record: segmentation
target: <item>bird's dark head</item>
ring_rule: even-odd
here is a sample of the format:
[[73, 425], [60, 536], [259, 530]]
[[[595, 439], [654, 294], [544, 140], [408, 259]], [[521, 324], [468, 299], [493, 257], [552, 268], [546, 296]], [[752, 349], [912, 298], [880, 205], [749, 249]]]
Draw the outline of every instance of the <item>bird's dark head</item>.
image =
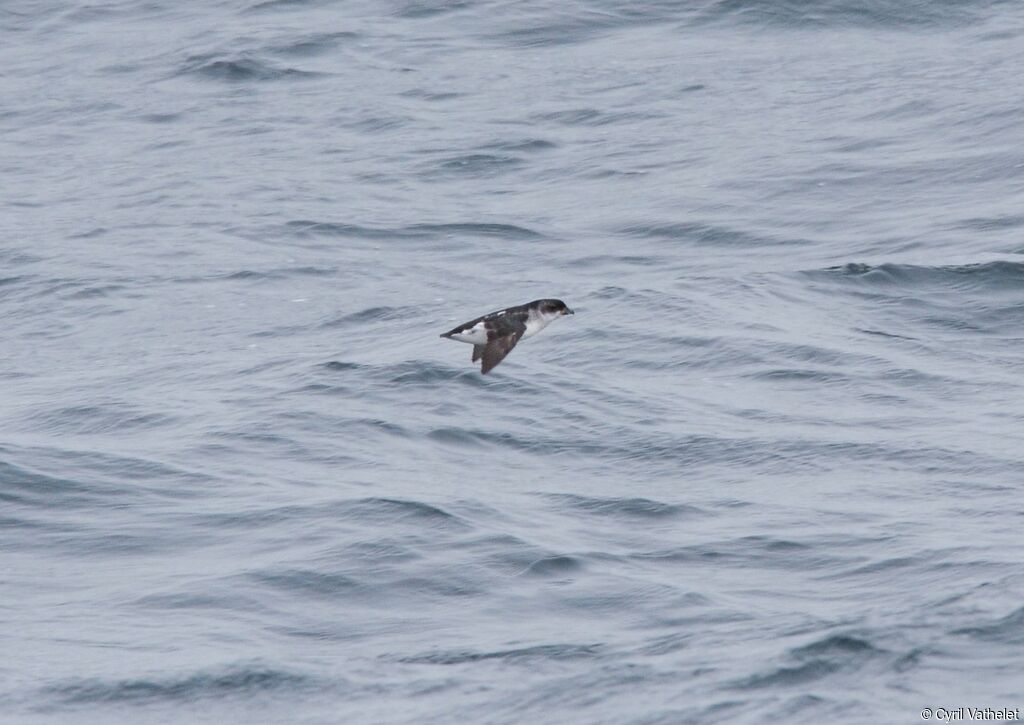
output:
[[550, 319], [565, 315], [570, 315], [574, 314], [573, 310], [567, 307], [564, 302], [558, 299], [543, 299], [536, 302], [536, 306], [541, 315]]

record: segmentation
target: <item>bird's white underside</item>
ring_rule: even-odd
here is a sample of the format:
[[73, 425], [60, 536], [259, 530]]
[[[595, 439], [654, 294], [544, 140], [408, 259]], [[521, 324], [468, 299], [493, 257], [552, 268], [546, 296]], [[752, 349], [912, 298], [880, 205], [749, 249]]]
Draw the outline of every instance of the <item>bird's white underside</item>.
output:
[[[478, 322], [473, 328], [451, 336], [451, 339], [475, 345], [486, 345], [488, 341], [487, 337], [487, 333], [484, 322]], [[532, 336], [544, 329], [557, 315], [550, 317], [530, 314], [525, 325], [526, 329], [522, 337], [524, 339]]]
[[523, 335], [523, 339], [530, 337], [543, 329], [555, 318], [542, 316], [534, 317], [531, 315], [528, 319], [525, 325], [526, 329]]
[[483, 323], [481, 322], [468, 330], [457, 334], [451, 335], [450, 339], [476, 345], [485, 345], [487, 342], [487, 333]]

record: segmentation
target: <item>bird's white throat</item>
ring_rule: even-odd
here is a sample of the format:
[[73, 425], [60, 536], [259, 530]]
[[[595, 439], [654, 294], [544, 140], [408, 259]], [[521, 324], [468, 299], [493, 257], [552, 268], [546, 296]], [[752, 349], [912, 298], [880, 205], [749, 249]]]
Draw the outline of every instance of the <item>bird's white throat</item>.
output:
[[524, 339], [533, 336], [542, 330], [555, 319], [561, 315], [557, 314], [547, 315], [537, 310], [530, 310], [528, 318], [525, 324], [525, 331], [522, 336]]

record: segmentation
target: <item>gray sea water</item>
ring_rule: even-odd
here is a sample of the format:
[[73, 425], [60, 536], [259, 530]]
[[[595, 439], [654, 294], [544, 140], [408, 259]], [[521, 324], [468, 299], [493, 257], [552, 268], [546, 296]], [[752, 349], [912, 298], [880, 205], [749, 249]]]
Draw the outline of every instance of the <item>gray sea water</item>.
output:
[[[914, 723], [929, 708], [1024, 707], [1024, 85], [1024, 4], [998, 1], [349, 0], [13, 0], [0, 7], [0, 715], [2, 723]], [[442, 332], [482, 313], [541, 297], [562, 297], [577, 313], [524, 342], [486, 378]]]

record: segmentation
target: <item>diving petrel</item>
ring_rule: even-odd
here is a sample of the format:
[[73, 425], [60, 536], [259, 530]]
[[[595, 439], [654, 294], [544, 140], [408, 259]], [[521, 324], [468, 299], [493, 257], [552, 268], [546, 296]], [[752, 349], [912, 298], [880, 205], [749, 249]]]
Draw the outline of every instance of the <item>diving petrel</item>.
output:
[[503, 360], [521, 338], [527, 338], [539, 332], [552, 321], [561, 316], [575, 314], [560, 299], [541, 299], [525, 304], [511, 307], [482, 316], [463, 324], [439, 336], [473, 345], [472, 362], [482, 359], [481, 372], [485, 375]]

